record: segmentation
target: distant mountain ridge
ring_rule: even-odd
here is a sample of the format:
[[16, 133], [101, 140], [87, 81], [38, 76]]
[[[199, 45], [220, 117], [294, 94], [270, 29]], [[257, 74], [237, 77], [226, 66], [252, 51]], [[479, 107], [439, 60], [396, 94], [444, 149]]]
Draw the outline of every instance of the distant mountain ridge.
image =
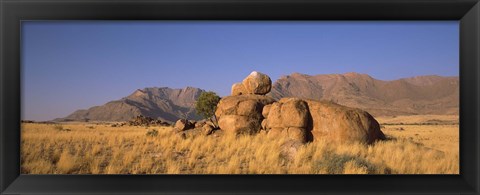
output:
[[[388, 81], [375, 79], [366, 74], [355, 73], [311, 75], [296, 73], [282, 77], [273, 83], [271, 92], [267, 95], [277, 99], [284, 97], [295, 97], [320, 100], [329, 100], [347, 106], [363, 109], [375, 116], [409, 115], [416, 114], [459, 114], [459, 77], [445, 77], [433, 75], [412, 77]], [[55, 119], [55, 121], [83, 121], [87, 119], [93, 121], [127, 121], [139, 115], [147, 116], [169, 122], [174, 122], [187, 114], [187, 118], [196, 120], [201, 119], [194, 110], [194, 102], [204, 90], [192, 87], [177, 89], [152, 87], [152, 88], [137, 89], [131, 94], [121, 99], [112, 101], [100, 106], [95, 106], [85, 110], [78, 110], [64, 118]]]
[[363, 109], [375, 116], [407, 115], [416, 114], [458, 114], [459, 110], [459, 77], [445, 77], [433, 75], [412, 77], [388, 81], [375, 79], [366, 74], [353, 73], [337, 74], [327, 74], [310, 76], [305, 74], [293, 73], [293, 74], [282, 77], [275, 82], [269, 95], [277, 99], [284, 97], [296, 97], [314, 99], [330, 100], [346, 106], [354, 107]]
[[192, 87], [188, 87], [181, 89], [173, 89], [166, 87], [159, 88], [155, 87], [151, 88], [138, 89], [128, 96], [121, 99], [112, 101], [100, 106], [95, 106], [85, 110], [78, 110], [64, 118], [55, 119], [55, 121], [82, 121], [86, 120], [99, 121], [127, 121], [139, 115], [147, 116], [169, 122], [173, 122], [187, 115], [188, 119], [200, 119], [201, 117], [196, 114], [194, 108], [195, 101], [204, 90]]

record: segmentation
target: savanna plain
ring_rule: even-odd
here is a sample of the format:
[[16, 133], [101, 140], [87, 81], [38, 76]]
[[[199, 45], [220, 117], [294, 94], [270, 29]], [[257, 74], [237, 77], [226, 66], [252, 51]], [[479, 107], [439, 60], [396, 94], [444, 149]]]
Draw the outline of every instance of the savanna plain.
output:
[[47, 123], [22, 123], [21, 138], [21, 173], [26, 174], [459, 174], [459, 134], [458, 115], [415, 115], [405, 116], [376, 117], [387, 138], [369, 145], [357, 143], [334, 143], [327, 140], [311, 142], [297, 148], [293, 153], [281, 146], [288, 140], [269, 137], [264, 133], [235, 136], [216, 131], [212, 135], [206, 136], [196, 129], [191, 130], [180, 136], [171, 126], [117, 126], [110, 123], [83, 122]]

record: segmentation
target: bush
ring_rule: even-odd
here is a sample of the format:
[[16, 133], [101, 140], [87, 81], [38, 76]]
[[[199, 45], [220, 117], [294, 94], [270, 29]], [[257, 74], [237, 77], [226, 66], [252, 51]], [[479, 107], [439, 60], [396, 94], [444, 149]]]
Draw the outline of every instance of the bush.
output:
[[197, 114], [201, 115], [206, 119], [211, 119], [215, 114], [216, 107], [220, 100], [220, 97], [214, 92], [211, 91], [207, 92], [202, 92], [197, 100], [195, 104], [195, 107]]

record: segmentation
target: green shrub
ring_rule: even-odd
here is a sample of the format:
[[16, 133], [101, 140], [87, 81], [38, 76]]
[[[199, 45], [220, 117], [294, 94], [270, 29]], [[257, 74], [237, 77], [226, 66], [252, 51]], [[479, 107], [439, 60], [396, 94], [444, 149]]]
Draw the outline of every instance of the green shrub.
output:
[[[207, 92], [202, 92], [197, 100], [195, 104], [195, 107], [197, 114], [201, 115], [206, 119], [210, 119], [215, 116], [215, 112], [217, 105], [221, 98], [214, 92], [211, 91]], [[216, 123], [216, 118], [214, 122], [213, 120], [212, 122]]]

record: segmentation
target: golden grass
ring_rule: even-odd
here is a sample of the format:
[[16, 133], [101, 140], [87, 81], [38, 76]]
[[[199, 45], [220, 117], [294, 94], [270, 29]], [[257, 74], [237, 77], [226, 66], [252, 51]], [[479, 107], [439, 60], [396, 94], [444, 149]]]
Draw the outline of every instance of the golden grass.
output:
[[190, 136], [184, 139], [174, 133], [171, 127], [150, 127], [158, 130], [158, 136], [146, 136], [146, 127], [111, 127], [107, 125], [98, 125], [83, 123], [62, 124], [63, 128], [71, 131], [60, 131], [50, 124], [22, 123], [21, 172], [27, 174], [459, 174], [459, 150], [458, 125], [384, 125], [383, 130], [390, 139], [370, 145], [357, 144], [338, 144], [326, 142], [313, 142], [300, 147], [293, 159], [286, 158], [281, 152], [281, 146], [286, 140], [270, 138], [263, 133], [253, 136], [204, 135]]

